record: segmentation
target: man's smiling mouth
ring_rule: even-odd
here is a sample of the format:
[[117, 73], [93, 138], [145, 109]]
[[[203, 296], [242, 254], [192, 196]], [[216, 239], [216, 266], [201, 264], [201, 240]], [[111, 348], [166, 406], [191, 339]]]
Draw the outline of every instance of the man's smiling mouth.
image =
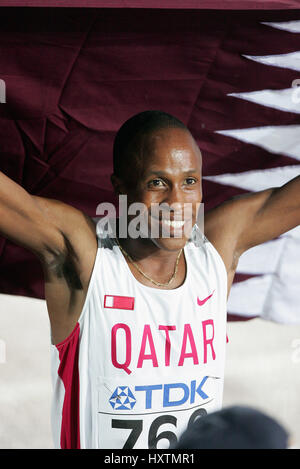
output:
[[186, 220], [181, 221], [177, 220], [162, 220], [162, 223], [168, 226], [176, 228], [180, 228], [184, 225], [185, 221]]
[[173, 238], [175, 234], [180, 237], [183, 235], [183, 231], [192, 223], [192, 219], [175, 219], [172, 215], [172, 219], [168, 218], [158, 218], [150, 215], [150, 223], [153, 229], [158, 229], [163, 230], [162, 233], [164, 237], [169, 237]]

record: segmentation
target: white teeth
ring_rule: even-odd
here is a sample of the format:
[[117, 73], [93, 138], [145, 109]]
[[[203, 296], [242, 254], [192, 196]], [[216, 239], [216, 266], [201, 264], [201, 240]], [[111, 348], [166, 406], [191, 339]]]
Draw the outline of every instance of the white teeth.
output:
[[163, 220], [163, 223], [169, 226], [176, 228], [180, 228], [184, 225], [184, 221], [179, 221]]

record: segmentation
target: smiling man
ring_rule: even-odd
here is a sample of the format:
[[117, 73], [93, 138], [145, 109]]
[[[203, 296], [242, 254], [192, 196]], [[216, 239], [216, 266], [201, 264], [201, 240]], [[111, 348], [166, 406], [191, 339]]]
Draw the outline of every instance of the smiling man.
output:
[[[239, 258], [247, 249], [272, 239], [300, 224], [300, 176], [283, 186], [241, 196], [228, 200], [205, 215], [205, 237], [197, 223], [202, 194], [201, 178], [202, 156], [197, 144], [187, 127], [175, 117], [161, 111], [146, 111], [131, 117], [118, 131], [114, 145], [114, 169], [112, 183], [117, 194], [127, 196], [129, 205], [137, 202], [143, 205], [146, 224], [138, 237], [118, 237], [102, 236], [93, 221], [80, 211], [58, 201], [32, 196], [4, 175], [0, 174], [0, 233], [35, 253], [43, 266], [46, 298], [52, 334], [52, 367], [54, 387], [52, 418], [55, 447], [62, 448], [167, 448], [175, 445], [180, 434], [199, 417], [221, 408], [223, 391], [226, 333], [226, 304]], [[158, 232], [158, 236], [151, 236], [153, 226]]]
[[[188, 130], [180, 121], [166, 114], [152, 111], [140, 114], [127, 121], [120, 130], [115, 140], [114, 151], [114, 173], [112, 177], [112, 182], [117, 194], [126, 194], [128, 198], [128, 205], [138, 202], [144, 206], [144, 217], [148, 230], [141, 229], [141, 237], [134, 239], [129, 235], [122, 241], [121, 245], [126, 252], [134, 252], [134, 257], [139, 260], [139, 267], [149, 272], [163, 285], [170, 275], [174, 269], [178, 254], [180, 256], [176, 278], [172, 278], [172, 289], [182, 284], [185, 276], [185, 259], [180, 254], [188, 239], [191, 231], [197, 220], [198, 211], [202, 198], [201, 172], [202, 168], [202, 155], [194, 139]], [[146, 284], [153, 286], [150, 279]], [[152, 237], [153, 231], [157, 236]], [[130, 268], [134, 268], [130, 262]]]

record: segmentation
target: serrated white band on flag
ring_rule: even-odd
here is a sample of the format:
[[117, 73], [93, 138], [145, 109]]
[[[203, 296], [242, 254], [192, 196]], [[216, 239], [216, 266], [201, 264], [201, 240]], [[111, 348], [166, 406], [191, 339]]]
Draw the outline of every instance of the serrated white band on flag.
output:
[[297, 98], [298, 93], [292, 85], [290, 88], [278, 90], [273, 90], [267, 89], [258, 91], [238, 93], [230, 93], [226, 95], [229, 96], [249, 101], [263, 106], [268, 107], [282, 111], [286, 112], [290, 112], [300, 114], [300, 103]]
[[264, 190], [273, 187], [280, 187], [300, 174], [300, 164], [298, 165], [293, 165], [257, 170], [252, 170], [239, 173], [231, 173], [209, 176], [205, 176], [202, 178], [217, 183], [241, 188], [248, 191], [254, 192]]
[[296, 20], [297, 21], [277, 22], [261, 22], [261, 24], [289, 32], [296, 33], [300, 33], [300, 21]]
[[216, 131], [216, 133], [235, 138], [244, 142], [256, 145], [274, 154], [281, 154], [300, 160], [300, 125], [279, 125], [277, 126], [268, 126], [240, 129], [224, 130]]
[[300, 51], [295, 51], [297, 52], [293, 52], [286, 54], [281, 54], [262, 56], [257, 56], [242, 54], [242, 56], [246, 58], [266, 65], [300, 71]]

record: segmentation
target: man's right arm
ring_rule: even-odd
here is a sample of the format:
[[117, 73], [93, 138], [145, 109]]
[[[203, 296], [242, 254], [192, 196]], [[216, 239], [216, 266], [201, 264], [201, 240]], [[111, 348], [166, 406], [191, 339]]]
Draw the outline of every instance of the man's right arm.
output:
[[52, 339], [53, 343], [57, 343], [65, 339], [73, 329], [78, 319], [84, 303], [93, 267], [97, 249], [96, 227], [93, 221], [79, 210], [71, 206], [56, 200], [31, 195], [22, 187], [0, 172], [0, 235], [21, 246], [35, 254], [42, 264], [44, 274], [45, 294], [51, 326]]
[[50, 219], [39, 205], [36, 198], [32, 196], [24, 189], [0, 171], [0, 234], [19, 245], [29, 250], [39, 257], [44, 262], [49, 262], [61, 255], [65, 249], [65, 244], [63, 235], [54, 218]]

